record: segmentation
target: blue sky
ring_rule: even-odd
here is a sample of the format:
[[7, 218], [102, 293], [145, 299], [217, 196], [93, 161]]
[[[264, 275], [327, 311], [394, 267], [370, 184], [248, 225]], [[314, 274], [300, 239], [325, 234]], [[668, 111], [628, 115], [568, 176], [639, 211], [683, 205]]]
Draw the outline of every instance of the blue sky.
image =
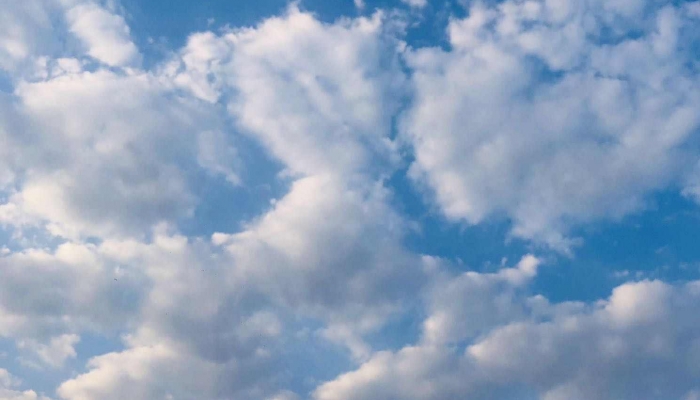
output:
[[697, 142], [700, 133], [699, 2], [511, 0], [502, 1], [398, 0], [278, 1], [0, 0], [0, 400], [186, 399], [341, 400], [368, 399], [444, 400], [457, 398], [519, 400], [700, 399], [700, 157]]

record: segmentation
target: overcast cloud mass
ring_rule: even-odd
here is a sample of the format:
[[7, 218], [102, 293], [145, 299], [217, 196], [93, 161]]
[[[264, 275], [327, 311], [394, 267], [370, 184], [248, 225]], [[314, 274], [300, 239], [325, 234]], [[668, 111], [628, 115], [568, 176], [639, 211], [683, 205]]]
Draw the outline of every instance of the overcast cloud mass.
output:
[[0, 0], [0, 400], [670, 400], [700, 399], [700, 1], [606, 0], [346, 0], [293, 2], [88, 0]]

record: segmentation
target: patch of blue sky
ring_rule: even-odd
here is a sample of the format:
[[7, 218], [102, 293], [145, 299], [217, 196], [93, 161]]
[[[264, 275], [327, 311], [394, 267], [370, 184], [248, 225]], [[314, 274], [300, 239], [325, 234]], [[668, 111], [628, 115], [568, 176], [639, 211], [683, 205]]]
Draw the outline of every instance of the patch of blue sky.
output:
[[597, 222], [580, 228], [573, 234], [583, 240], [582, 245], [574, 250], [574, 258], [558, 257], [551, 267], [544, 268], [537, 280], [537, 288], [553, 300], [592, 300], [608, 296], [612, 288], [628, 280], [658, 279], [670, 282], [681, 282], [700, 279], [700, 247], [697, 242], [700, 237], [700, 210], [696, 204], [676, 191], [669, 190], [653, 195], [646, 210], [628, 216], [619, 221]]
[[74, 347], [76, 358], [67, 358], [63, 366], [56, 368], [43, 364], [32, 354], [19, 349], [14, 340], [0, 337], [0, 368], [6, 369], [21, 379], [20, 390], [33, 390], [38, 393], [51, 396], [56, 388], [63, 382], [79, 374], [87, 372], [87, 363], [91, 358], [113, 352], [119, 352], [125, 348], [119, 335], [103, 335], [95, 333], [83, 332], [78, 343]]
[[411, 230], [405, 240], [407, 247], [417, 253], [445, 258], [454, 261], [468, 270], [485, 271], [500, 266], [505, 257], [513, 265], [524, 255], [531, 251], [530, 246], [527, 242], [514, 238], [507, 239], [510, 223], [504, 218], [493, 218], [483, 224], [471, 226], [464, 223], [449, 221], [443, 216], [438, 208], [429, 204], [429, 194], [421, 192], [407, 176], [405, 168], [393, 175], [386, 184], [394, 191], [393, 203], [395, 207], [411, 221], [417, 223], [417, 229]]
[[37, 226], [27, 225], [22, 227], [16, 228], [0, 225], [0, 255], [2, 255], [2, 249], [5, 248], [11, 252], [17, 252], [29, 248], [40, 248], [52, 251], [56, 249], [60, 244], [64, 243], [64, 239], [59, 237], [48, 234], [46, 230]]
[[63, 382], [77, 375], [84, 373], [88, 371], [88, 361], [94, 357], [104, 355], [109, 353], [122, 351], [124, 348], [121, 338], [117, 335], [103, 335], [86, 332], [81, 334], [81, 339], [74, 347], [76, 354], [76, 358], [68, 358], [62, 368], [58, 369], [45, 368], [43, 369], [29, 368], [25, 367], [21, 372], [20, 376], [30, 382], [44, 382], [40, 389], [36, 389], [37, 386], [33, 385], [33, 390], [38, 391], [44, 391], [49, 395]]
[[[396, 315], [390, 318], [384, 326], [376, 332], [368, 334], [365, 340], [372, 349], [386, 351], [397, 351], [406, 346], [411, 344], [418, 343], [421, 335], [425, 311], [418, 307], [410, 307], [407, 311]], [[416, 302], [420, 299], [416, 298]]]
[[14, 376], [20, 378], [20, 382], [19, 386], [12, 389], [28, 390], [32, 390], [40, 394], [52, 395], [57, 386], [71, 376], [71, 372], [67, 368], [53, 369], [47, 367], [43, 367], [34, 360], [28, 358], [19, 352], [14, 341], [0, 337], [0, 368], [6, 369]]
[[14, 84], [10, 76], [7, 72], [2, 69], [0, 69], [0, 95], [3, 95], [8, 93], [12, 93], [14, 90]]
[[319, 384], [332, 379], [351, 368], [355, 365], [351, 359], [347, 349], [337, 344], [319, 338], [320, 330], [324, 327], [315, 321], [302, 318], [288, 328], [286, 337], [283, 341], [281, 359], [283, 374], [281, 382], [286, 389], [302, 394], [311, 392]]
[[188, 236], [208, 237], [217, 232], [226, 233], [235, 233], [243, 230], [245, 225], [272, 208], [272, 201], [283, 197], [289, 189], [289, 181], [279, 175], [283, 168], [280, 163], [267, 154], [258, 143], [244, 135], [237, 135], [235, 144], [240, 161], [240, 165], [244, 166], [240, 173], [241, 185], [234, 185], [227, 181], [224, 176], [200, 171], [193, 181], [192, 191], [198, 195], [199, 199], [192, 215], [182, 219], [178, 224], [179, 231]]
[[428, 204], [425, 198], [406, 177], [403, 171], [389, 179], [389, 185], [395, 193], [394, 203], [412, 221], [418, 222], [420, 228], [407, 235], [406, 244], [411, 250], [455, 261], [455, 265], [465, 270], [490, 271], [501, 267], [504, 259], [506, 265], [513, 266], [524, 254], [533, 253], [545, 260], [532, 289], [534, 293], [542, 294], [554, 301], [592, 301], [609, 296], [612, 289], [625, 281], [648, 279], [659, 279], [672, 282], [700, 279], [700, 210], [694, 202], [673, 190], [663, 191], [652, 196], [648, 203], [648, 208], [617, 221], [600, 221], [584, 225], [574, 230], [571, 235], [581, 240], [581, 245], [574, 248], [572, 258], [509, 236], [510, 222], [503, 218], [492, 218], [481, 224], [472, 226], [463, 223], [447, 221], [438, 210]]

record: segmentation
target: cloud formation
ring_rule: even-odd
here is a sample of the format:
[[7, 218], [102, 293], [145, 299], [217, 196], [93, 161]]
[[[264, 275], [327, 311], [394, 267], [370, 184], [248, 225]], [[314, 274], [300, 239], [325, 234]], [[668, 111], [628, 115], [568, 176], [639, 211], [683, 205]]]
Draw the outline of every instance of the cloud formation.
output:
[[[421, 222], [396, 206], [402, 200], [394, 178], [408, 178], [424, 196], [426, 209], [448, 217], [439, 224], [488, 224], [499, 217], [509, 221], [513, 237], [575, 256], [573, 230], [600, 221], [616, 221], [647, 206], [648, 197], [667, 188], [697, 199], [700, 177], [695, 141], [700, 104], [696, 59], [698, 3], [683, 2], [666, 5], [641, 1], [511, 1], [471, 4], [464, 17], [450, 16], [445, 47], [412, 46], [406, 32], [419, 13], [387, 9], [363, 16], [326, 21], [294, 4], [252, 26], [191, 33], [183, 46], [148, 68], [120, 5], [113, 1], [59, 0], [0, 2], [0, 122], [0, 337], [12, 344], [13, 375], [28, 367], [63, 375], [54, 396], [65, 400], [154, 399], [330, 400], [379, 399], [697, 399], [700, 392], [700, 282], [637, 281], [620, 284], [606, 299], [558, 302], [537, 293], [540, 273], [558, 257], [534, 254], [496, 266], [469, 265], [435, 254], [420, 254], [407, 244], [407, 237], [421, 228]], [[258, 184], [285, 188], [256, 215], [220, 230], [197, 214], [204, 205], [224, 217], [243, 207], [237, 200]], [[0, 369], [0, 399], [48, 399], [26, 388], [7, 370]], [[107, 338], [120, 344], [90, 354], [90, 337]], [[426, 14], [434, 6], [424, 1], [406, 1]], [[277, 172], [273, 182], [261, 181], [263, 168]], [[262, 160], [247, 164], [257, 150]]]
[[20, 381], [6, 370], [0, 368], [0, 397], [4, 400], [51, 400], [47, 397], [39, 395], [34, 391], [30, 390], [21, 391], [15, 390], [18, 385], [22, 382]]
[[507, 1], [495, 5], [471, 4], [467, 18], [451, 20], [448, 29], [450, 49], [417, 49], [406, 56], [412, 69], [415, 98], [403, 122], [403, 133], [416, 152], [410, 175], [425, 188], [449, 219], [474, 224], [502, 215], [513, 221], [512, 235], [542, 242], [565, 251], [572, 245], [568, 232], [578, 224], [609, 218], [615, 219], [644, 208], [647, 194], [670, 186], [683, 185], [687, 175], [691, 176], [698, 157], [690, 150], [699, 126], [699, 77], [693, 65], [697, 18], [688, 11], [694, 4], [667, 5], [638, 2]]
[[[482, 303], [475, 299], [450, 305], [452, 310], [435, 312], [426, 321], [423, 341], [395, 352], [380, 352], [359, 368], [319, 387], [312, 397], [321, 400], [380, 398], [422, 399], [487, 398], [512, 399], [520, 398], [559, 399], [623, 399], [692, 398], [698, 391], [697, 383], [700, 375], [698, 345], [700, 322], [697, 317], [698, 281], [676, 287], [657, 281], [645, 281], [618, 286], [609, 298], [590, 305], [579, 303], [551, 304], [540, 296], [502, 301], [499, 313], [526, 310], [526, 317], [497, 325], [466, 346], [459, 342], [467, 336], [455, 336], [445, 343], [434, 343], [435, 319], [450, 325], [479, 323], [484, 319], [472, 314], [475, 307], [490, 308], [489, 299], [498, 298], [498, 292], [482, 297]], [[473, 274], [472, 280], [489, 279]]]

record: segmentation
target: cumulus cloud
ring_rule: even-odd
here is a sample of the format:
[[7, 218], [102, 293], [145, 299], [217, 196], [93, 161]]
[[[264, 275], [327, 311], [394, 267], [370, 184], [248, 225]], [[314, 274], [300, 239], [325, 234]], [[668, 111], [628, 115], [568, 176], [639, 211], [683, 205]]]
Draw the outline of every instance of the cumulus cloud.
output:
[[178, 350], [163, 344], [154, 346], [134, 348], [121, 353], [110, 353], [91, 360], [88, 366], [91, 370], [85, 374], [61, 384], [57, 392], [63, 399], [120, 399], [127, 398], [140, 399], [159, 398], [182, 399], [198, 397], [207, 392], [212, 385], [214, 366], [184, 357]]
[[[379, 328], [391, 314], [402, 312], [407, 297], [420, 283], [420, 261], [400, 245], [404, 221], [389, 207], [390, 194], [377, 179], [374, 156], [384, 166], [392, 161], [391, 114], [398, 103], [391, 98], [403, 79], [390, 43], [384, 43], [381, 16], [327, 25], [293, 8], [284, 16], [266, 21], [258, 27], [219, 35], [195, 34], [177, 57], [154, 71], [89, 69], [80, 60], [68, 58], [48, 61], [45, 79], [20, 82], [7, 101], [11, 111], [3, 121], [5, 141], [12, 144], [14, 155], [4, 161], [10, 177], [0, 214], [3, 223], [17, 229], [45, 229], [65, 242], [53, 250], [33, 248], [10, 252], [3, 257], [4, 296], [0, 301], [5, 336], [17, 339], [17, 345], [48, 365], [57, 366], [73, 355], [78, 332], [115, 333], [126, 327], [125, 350], [93, 358], [84, 373], [62, 384], [57, 393], [65, 399], [107, 398], [202, 397], [289, 398], [293, 395], [277, 385], [273, 377], [284, 372], [278, 361], [290, 314], [319, 321], [319, 334], [350, 348], [358, 358], [372, 351], [362, 336]], [[237, 152], [231, 148], [216, 105], [221, 95], [243, 131], [260, 140], [298, 179], [268, 213], [249, 223], [242, 232], [215, 235], [214, 245], [171, 232], [172, 221], [190, 212], [195, 202], [186, 171], [200, 169], [239, 184]], [[70, 29], [84, 41], [91, 56], [114, 67], [128, 65], [134, 57], [121, 19], [90, 3], [69, 6]], [[319, 58], [313, 61], [298, 57], [309, 49]], [[292, 33], [293, 41], [283, 42], [282, 32]], [[98, 238], [95, 244], [82, 243], [87, 238]], [[384, 63], [390, 69], [375, 76]], [[298, 105], [288, 103], [298, 93]], [[110, 28], [111, 34], [91, 31]]]
[[127, 66], [132, 65], [138, 61], [139, 55], [138, 49], [131, 40], [129, 28], [122, 17], [92, 2], [83, 2], [68, 9], [66, 15], [70, 30], [84, 45], [87, 49], [87, 53], [92, 57], [110, 66]]
[[32, 390], [21, 391], [15, 389], [22, 383], [17, 378], [10, 374], [7, 370], [0, 368], [0, 398], [4, 400], [50, 400], [49, 398], [38, 394]]
[[[596, 399], [697, 398], [700, 362], [699, 282], [672, 285], [657, 281], [626, 283], [598, 302], [551, 303], [532, 289], [545, 259], [529, 254], [511, 266], [490, 272], [466, 271], [448, 259], [411, 252], [403, 242], [414, 225], [398, 211], [387, 178], [400, 169], [406, 151], [415, 152], [409, 175], [452, 221], [479, 223], [504, 215], [513, 221], [513, 234], [567, 251], [570, 227], [599, 219], [620, 217], [643, 207], [646, 194], [676, 184], [690, 197], [697, 195], [697, 161], [689, 145], [698, 123], [698, 78], [689, 65], [697, 7], [685, 4], [663, 7], [636, 1], [474, 3], [466, 18], [452, 18], [448, 28], [450, 48], [411, 48], [397, 36], [391, 11], [326, 23], [295, 6], [252, 27], [190, 34], [185, 45], [153, 68], [145, 71], [127, 23], [112, 2], [73, 0], [5, 4], [11, 24], [0, 24], [0, 67], [10, 72], [12, 90], [0, 92], [0, 223], [9, 240], [0, 252], [0, 335], [15, 344], [20, 362], [60, 371], [69, 359], [80, 358], [78, 342], [87, 335], [121, 337], [121, 347], [95, 356], [58, 386], [56, 394], [66, 400], [119, 399], [211, 399], [328, 400], [378, 398], [422, 399], [489, 398]], [[266, 205], [260, 215], [219, 232], [188, 236], [182, 224], [209, 198], [198, 191], [206, 179], [242, 192], [257, 173], [244, 163], [247, 140], [261, 146], [282, 168], [278, 178], [288, 191]], [[391, 323], [404, 318], [418, 321], [419, 337], [387, 350], [381, 339]], [[307, 367], [294, 352], [334, 352], [350, 370], [332, 379], [324, 359]], [[20, 392], [17, 380], [0, 368], [0, 399], [45, 399], [34, 392]], [[44, 32], [63, 31], [65, 43], [44, 42]], [[240, 205], [233, 200], [209, 205], [225, 214]], [[325, 383], [318, 385], [315, 368], [323, 369]], [[408, 1], [413, 7], [425, 7], [427, 1]]]
[[213, 72], [233, 92], [227, 104], [239, 127], [261, 141], [273, 155], [281, 160], [292, 174], [305, 175], [334, 172], [345, 174], [372, 172], [372, 168], [391, 161], [394, 148], [389, 139], [392, 117], [399, 105], [403, 79], [395, 49], [398, 45], [385, 34], [382, 14], [326, 25], [292, 5], [285, 16], [270, 18], [254, 29], [235, 30], [214, 41], [209, 37], [193, 36], [185, 50], [186, 54], [215, 53], [224, 45], [230, 48], [229, 56], [219, 62]]
[[[456, 278], [436, 279], [428, 301], [431, 316], [425, 320], [423, 326], [425, 343], [439, 344], [459, 342], [486, 332], [495, 326], [520, 319], [526, 314], [522, 304], [516, 300], [520, 289], [536, 276], [538, 265], [542, 262], [532, 255], [527, 255], [513, 268], [509, 268], [490, 274], [485, 274], [469, 271]], [[440, 264], [440, 260], [430, 259], [429, 262]]]
[[[138, 296], [139, 272], [130, 273], [126, 268], [118, 269], [118, 264], [102, 255], [94, 245], [64, 243], [54, 250], [30, 249], [5, 255], [0, 258], [2, 273], [0, 300], [0, 336], [38, 340], [32, 347], [43, 352], [45, 361], [59, 360], [72, 354], [65, 344], [74, 342], [78, 338], [70, 334], [62, 336], [66, 332], [73, 333], [77, 330], [105, 331], [118, 329], [126, 324], [128, 316], [136, 310]], [[121, 279], [120, 287], [116, 287], [114, 279]]]
[[698, 73], [692, 67], [695, 20], [687, 15], [685, 5], [667, 6], [637, 2], [582, 2], [509, 1], [496, 4], [473, 3], [466, 18], [452, 20], [448, 29], [451, 50], [417, 49], [406, 56], [412, 69], [415, 99], [403, 122], [403, 134], [411, 142], [416, 156], [410, 175], [424, 187], [449, 219], [475, 224], [503, 214], [513, 221], [513, 235], [543, 242], [566, 251], [571, 243], [567, 234], [572, 226], [604, 218], [617, 218], [644, 207], [646, 194], [678, 183], [697, 161], [685, 148], [699, 127]]
[[[379, 352], [357, 370], [322, 385], [314, 393], [314, 399], [329, 400], [375, 398], [425, 399], [484, 398], [514, 399], [526, 397], [549, 400], [562, 399], [632, 399], [691, 398], [696, 393], [700, 367], [697, 350], [700, 321], [697, 316], [698, 281], [675, 287], [656, 280], [624, 284], [615, 289], [609, 298], [593, 304], [571, 303], [551, 304], [541, 297], [519, 297], [513, 304], [527, 311], [528, 317], [520, 321], [502, 322], [474, 340], [461, 345], [455, 340], [451, 346], [429, 341], [406, 347], [396, 352]], [[477, 306], [477, 299], [451, 306], [465, 311], [453, 312], [442, 318], [454, 319], [453, 324], [478, 322], [469, 310]], [[434, 336], [430, 324], [426, 324], [425, 336]], [[493, 296], [486, 296], [481, 301], [487, 307]]]
[[35, 354], [39, 361], [51, 367], [56, 368], [62, 367], [65, 361], [70, 358], [75, 358], [77, 354], [74, 347], [80, 340], [80, 336], [73, 334], [67, 334], [51, 338], [48, 344], [43, 344], [33, 340], [21, 340], [17, 343], [17, 347], [22, 350], [27, 350]]
[[[101, 1], [83, 0], [42, 0], [19, 2], [3, 0], [0, 5], [3, 11], [0, 21], [0, 67], [13, 75], [25, 77], [40, 77], [45, 73], [46, 63], [62, 56], [82, 56], [86, 54], [96, 60], [109, 66], [120, 67], [137, 65], [141, 57], [137, 48], [131, 39], [130, 30], [123, 17], [109, 7], [103, 6]], [[62, 37], [56, 34], [67, 28], [68, 32], [62, 33]]]
[[6, 134], [14, 146], [9, 157], [10, 171], [24, 179], [17, 180], [6, 204], [1, 206], [4, 223], [21, 225], [15, 210], [38, 223], [47, 223], [55, 234], [73, 238], [87, 235], [142, 234], [154, 224], [189, 213], [195, 200], [189, 188], [185, 168], [197, 167], [197, 153], [203, 166], [224, 174], [231, 180], [236, 180], [229, 144], [219, 136], [203, 133], [217, 128], [217, 111], [204, 108], [195, 100], [172, 96], [170, 88], [148, 73], [125, 75], [103, 70], [62, 75], [45, 81], [21, 84], [10, 102], [16, 113]]
[[[143, 244], [136, 241], [107, 241], [99, 247], [100, 254], [145, 273], [151, 288], [143, 302], [134, 335], [129, 337], [126, 351], [93, 359], [90, 371], [62, 385], [59, 394], [67, 399], [98, 398], [147, 398], [170, 395], [183, 399], [198, 391], [204, 396], [226, 395], [252, 399], [276, 393], [275, 377], [283, 372], [279, 359], [284, 351], [278, 346], [295, 342], [288, 315], [319, 321], [324, 327], [318, 334], [349, 349], [358, 360], [368, 356], [373, 349], [364, 342], [364, 335], [378, 330], [391, 315], [402, 312], [423, 279], [420, 261], [400, 247], [401, 221], [387, 207], [384, 190], [379, 187], [349, 187], [332, 177], [317, 176], [296, 181], [288, 194], [276, 203], [273, 209], [239, 234], [215, 234], [211, 244], [161, 232], [156, 234], [153, 244]], [[180, 378], [190, 369], [174, 370], [168, 366], [173, 364], [201, 366], [202, 374]], [[155, 351], [162, 343], [169, 343], [160, 351]], [[174, 382], [172, 387], [161, 382]]]
[[419, 287], [423, 275], [419, 260], [403, 249], [400, 242], [404, 232], [401, 219], [388, 208], [385, 190], [379, 186], [361, 187], [346, 186], [333, 176], [316, 176], [299, 180], [293, 185], [289, 194], [277, 203], [272, 210], [247, 231], [226, 238], [224, 242], [227, 250], [241, 269], [239, 273], [256, 282], [267, 295], [280, 305], [322, 320], [329, 324], [326, 336], [349, 346], [357, 358], [366, 355], [367, 348], [361, 340], [361, 335], [379, 328], [388, 316], [401, 310], [410, 295]]
[[10, 74], [25, 77], [33, 77], [41, 75], [48, 58], [60, 53], [62, 45], [55, 34], [56, 30], [60, 29], [64, 9], [61, 3], [55, 0], [18, 1], [4, 0], [0, 2], [0, 7], [3, 11], [0, 17], [0, 70]]

